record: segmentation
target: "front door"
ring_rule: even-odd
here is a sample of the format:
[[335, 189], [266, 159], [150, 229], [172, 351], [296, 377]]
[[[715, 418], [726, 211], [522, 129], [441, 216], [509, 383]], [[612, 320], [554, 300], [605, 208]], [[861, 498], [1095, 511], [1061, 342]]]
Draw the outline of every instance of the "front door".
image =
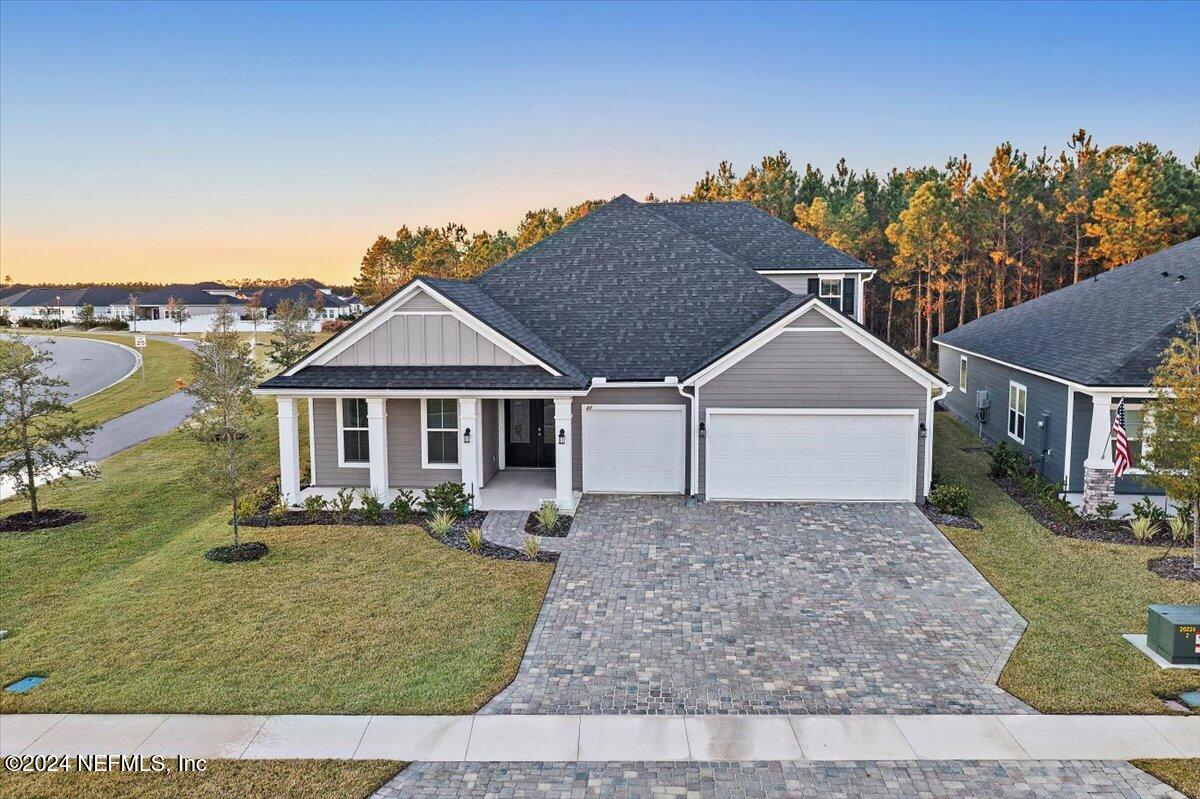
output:
[[505, 400], [505, 454], [507, 467], [549, 468], [555, 465], [554, 429], [554, 403], [538, 399]]

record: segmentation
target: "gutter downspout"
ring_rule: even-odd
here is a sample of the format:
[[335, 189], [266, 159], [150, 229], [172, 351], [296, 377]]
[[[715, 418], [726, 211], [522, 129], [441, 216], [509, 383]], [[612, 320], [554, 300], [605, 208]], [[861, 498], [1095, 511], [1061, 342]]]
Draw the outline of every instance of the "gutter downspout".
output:
[[871, 272], [861, 280], [858, 300], [859, 306], [859, 323], [866, 327], [865, 308], [865, 301], [866, 283], [870, 282], [875, 277], [877, 270]]
[[693, 386], [694, 393], [690, 395], [684, 392], [684, 386], [677, 383], [676, 388], [680, 395], [690, 400], [691, 410], [691, 429], [689, 453], [689, 498], [695, 498], [698, 494], [698, 461], [699, 439], [698, 395], [699, 387]]

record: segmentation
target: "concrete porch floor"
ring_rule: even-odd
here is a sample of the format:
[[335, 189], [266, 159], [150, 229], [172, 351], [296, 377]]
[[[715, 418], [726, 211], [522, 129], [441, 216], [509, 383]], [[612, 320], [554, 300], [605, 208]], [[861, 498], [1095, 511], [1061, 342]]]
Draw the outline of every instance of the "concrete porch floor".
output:
[[[476, 506], [481, 510], [536, 510], [543, 500], [555, 498], [555, 469], [508, 469], [500, 471], [478, 491]], [[308, 496], [321, 496], [331, 503], [335, 501], [339, 487], [327, 486], [309, 486], [301, 490], [299, 507]], [[383, 500], [385, 504], [390, 503], [398, 494], [400, 488], [390, 488]], [[364, 487], [355, 487], [355, 506], [359, 506], [359, 495]], [[577, 491], [573, 495], [573, 507], [577, 506], [582, 493]], [[419, 499], [423, 493], [422, 489], [412, 489]]]

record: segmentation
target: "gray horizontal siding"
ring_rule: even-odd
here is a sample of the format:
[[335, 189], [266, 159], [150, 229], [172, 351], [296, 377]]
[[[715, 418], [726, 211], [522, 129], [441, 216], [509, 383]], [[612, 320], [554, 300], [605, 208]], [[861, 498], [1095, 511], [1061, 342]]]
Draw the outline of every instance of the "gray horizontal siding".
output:
[[[682, 405], [687, 406], [690, 414], [690, 399], [681, 396], [676, 388], [641, 387], [643, 388], [598, 388], [591, 391], [584, 397], [574, 399], [572, 410], [573, 460], [573, 486], [575, 490], [582, 490], [583, 448], [583, 432], [582, 428], [583, 410], [584, 405], [615, 404], [649, 404]], [[686, 420], [686, 432], [685, 444], [689, 453], [692, 424], [690, 418]], [[690, 462], [685, 453], [685, 464]], [[686, 478], [690, 480], [690, 472]]]
[[[918, 410], [920, 422], [925, 420], [929, 390], [840, 332], [816, 332], [784, 333], [701, 387], [699, 392], [700, 418], [704, 419], [707, 408], [908, 408]], [[917, 495], [921, 496], [924, 483], [924, 440], [919, 440], [917, 450]], [[700, 439], [699, 480], [701, 494], [705, 485], [705, 441]]]
[[772, 281], [790, 291], [796, 294], [808, 294], [808, 280], [812, 277], [816, 277], [816, 274], [763, 274], [762, 276]]
[[[457, 469], [424, 469], [421, 465], [421, 446], [420, 399], [389, 399], [386, 404], [389, 484], [393, 487], [421, 488], [430, 487], [446, 481], [461, 481], [461, 471]], [[317, 473], [314, 484], [320, 486], [369, 486], [369, 469], [339, 467], [337, 459], [337, 436], [336, 399], [314, 399], [314, 426], [315, 458]]]
[[[1021, 448], [1042, 471], [1044, 477], [1053, 482], [1062, 482], [1064, 478], [1068, 392], [1066, 385], [968, 354], [968, 383], [966, 393], [959, 391], [959, 352], [939, 344], [939, 374], [951, 384], [951, 391], [941, 404], [989, 442], [1006, 441]], [[1025, 385], [1027, 390], [1025, 443], [1021, 446], [1007, 434], [1009, 380]], [[976, 390], [989, 391], [990, 405], [987, 422], [981, 427], [975, 415]], [[1081, 445], [1086, 452], [1087, 432], [1085, 427], [1082, 440], [1074, 436], [1073, 450]], [[1043, 412], [1049, 413], [1048, 424], [1044, 431], [1037, 426]], [[1087, 397], [1076, 396], [1076, 425], [1078, 425], [1079, 400]], [[1048, 449], [1043, 461], [1043, 448]]]
[[[1084, 464], [1087, 456], [1093, 405], [1089, 395], [1076, 393], [1075, 400], [1071, 462], [1071, 475], [1069, 491], [1082, 492]], [[1145, 494], [1160, 495], [1164, 492], [1159, 488], [1148, 484], [1141, 475], [1127, 474], [1116, 480], [1115, 492], [1119, 494]]]

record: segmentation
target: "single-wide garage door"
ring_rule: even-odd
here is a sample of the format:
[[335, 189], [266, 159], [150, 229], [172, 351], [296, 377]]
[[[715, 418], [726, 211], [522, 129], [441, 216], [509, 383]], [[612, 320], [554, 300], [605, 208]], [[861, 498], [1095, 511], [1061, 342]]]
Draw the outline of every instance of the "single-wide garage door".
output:
[[814, 500], [914, 500], [916, 481], [917, 411], [902, 410], [708, 409], [706, 429], [706, 494], [709, 499]]
[[587, 492], [610, 493], [683, 493], [685, 486], [686, 443], [685, 428], [686, 407], [673, 405], [585, 405], [583, 411], [583, 490]]

